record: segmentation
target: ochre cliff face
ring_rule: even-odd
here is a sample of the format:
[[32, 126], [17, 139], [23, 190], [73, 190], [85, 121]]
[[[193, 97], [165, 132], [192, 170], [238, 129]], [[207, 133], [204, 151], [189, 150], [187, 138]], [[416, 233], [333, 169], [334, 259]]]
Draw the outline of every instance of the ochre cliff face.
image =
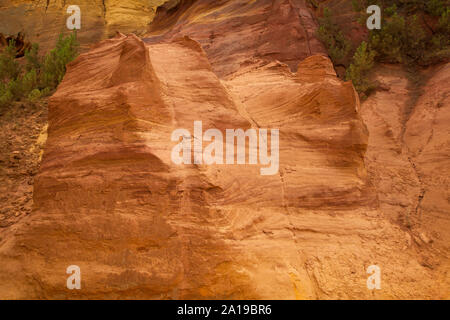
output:
[[[408, 250], [415, 252], [417, 261], [434, 273], [437, 280], [433, 285], [441, 288], [442, 292], [447, 292], [450, 286], [448, 274], [450, 270], [448, 231], [450, 227], [448, 218], [450, 210], [448, 194], [449, 186], [449, 133], [448, 129], [449, 91], [445, 84], [449, 76], [449, 64], [444, 64], [427, 71], [418, 76], [428, 80], [420, 92], [416, 92], [409, 85], [406, 73], [396, 66], [381, 66], [377, 71], [376, 78], [385, 89], [377, 92], [364, 102], [361, 109], [363, 118], [369, 129], [369, 144], [365, 161], [370, 179], [377, 191], [379, 210], [384, 216], [407, 232]], [[448, 299], [448, 294], [443, 296]]]
[[[364, 165], [364, 154], [367, 147], [368, 132], [359, 115], [359, 101], [352, 86], [338, 79], [327, 57], [316, 55], [301, 62], [296, 73], [291, 73], [288, 66], [276, 62], [221, 80], [215, 75], [200, 44], [186, 37], [167, 43], [147, 45], [135, 36], [120, 36], [104, 41], [69, 65], [66, 77], [51, 99], [49, 109], [49, 135], [40, 173], [35, 184], [35, 212], [3, 233], [0, 251], [1, 298], [278, 298], [282, 299], [323, 298], [371, 298], [374, 294], [366, 288], [366, 269], [369, 264], [382, 265], [385, 290], [376, 293], [378, 298], [443, 297], [444, 289], [434, 285], [433, 272], [419, 263], [414, 253], [404, 249], [408, 244], [407, 234], [384, 218], [376, 208]], [[280, 128], [280, 170], [276, 175], [262, 176], [257, 165], [174, 165], [171, 159], [171, 132], [179, 127], [191, 130], [195, 120], [203, 121], [203, 129]], [[67, 291], [65, 270], [70, 265], [79, 265], [82, 271], [82, 290]], [[417, 282], [409, 281], [411, 274], [422, 275]]]
[[[19, 267], [22, 275], [14, 279], [22, 284], [1, 293], [9, 297], [68, 298], [59, 270], [71, 264], [78, 264], [83, 270], [84, 291], [81, 296], [99, 297], [196, 298], [270, 298], [314, 297], [316, 293], [310, 281], [300, 285], [308, 276], [295, 239], [296, 228], [304, 228], [294, 219], [301, 207], [320, 208], [323, 201], [333, 208], [366, 201], [360, 194], [365, 185], [362, 157], [367, 138], [365, 129], [357, 113], [357, 100], [352, 86], [335, 79], [329, 60], [318, 55], [305, 62], [317, 66], [317, 75], [301, 71], [292, 75], [287, 66], [274, 63], [222, 83], [213, 72], [205, 54], [197, 43], [187, 38], [167, 44], [146, 45], [133, 35], [105, 41], [88, 53], [81, 56], [70, 66], [64, 81], [50, 101], [49, 136], [40, 174], [35, 185], [36, 220], [17, 227], [21, 230], [11, 242], [2, 247], [2, 270]], [[274, 176], [261, 176], [257, 165], [173, 165], [171, 158], [171, 132], [179, 127], [191, 129], [195, 120], [202, 120], [204, 129], [251, 128], [282, 128], [280, 140], [281, 170]], [[324, 139], [314, 131], [327, 121], [329, 136]], [[326, 177], [338, 171], [343, 178], [331, 186]], [[329, 102], [331, 107], [322, 110], [317, 95]], [[33, 292], [33, 281], [44, 283], [40, 290]], [[2, 283], [11, 283], [4, 278], [10, 272], [3, 272]], [[307, 199], [308, 193], [318, 193], [314, 199]], [[261, 92], [271, 98], [263, 103]], [[259, 84], [250, 90], [247, 83]], [[345, 193], [352, 193], [354, 197], [341, 197]], [[279, 274], [276, 270], [277, 266], [286, 270]], [[336, 145], [341, 145], [343, 150], [334, 150]], [[332, 155], [327, 155], [325, 148], [332, 150]]]
[[[380, 209], [390, 220], [404, 227], [407, 231], [422, 264], [445, 275], [449, 270], [449, 224], [448, 215], [450, 211], [449, 200], [449, 141], [448, 117], [449, 109], [449, 90], [445, 84], [449, 79], [450, 64], [444, 64], [430, 69], [417, 76], [426, 79], [425, 84], [418, 93], [408, 84], [407, 76], [401, 68], [387, 65], [380, 67], [377, 71], [376, 78], [385, 89], [374, 94], [361, 107], [363, 118], [369, 129], [369, 145], [366, 155], [366, 165], [373, 184], [377, 190]], [[445, 282], [449, 287], [448, 278]]]
[[[437, 66], [425, 72], [426, 84], [420, 93], [412, 92], [403, 70], [394, 66], [380, 66], [375, 75], [382, 87], [361, 104], [351, 83], [340, 81], [322, 46], [314, 36], [317, 26], [309, 2], [297, 0], [215, 1], [186, 1], [132, 2], [96, 1], [85, 4], [87, 30], [79, 33], [84, 44], [96, 42], [116, 30], [146, 32], [144, 39], [124, 34], [99, 42], [69, 65], [67, 74], [50, 101], [48, 137], [39, 174], [34, 181], [34, 212], [7, 228], [0, 229], [0, 298], [67, 299], [87, 298], [102, 299], [246, 299], [448, 299], [449, 279], [449, 132], [449, 64]], [[173, 130], [184, 128], [193, 133], [194, 121], [202, 121], [203, 129], [219, 129], [225, 138], [225, 129], [279, 129], [279, 170], [273, 175], [260, 175], [261, 165], [174, 164], [171, 159]], [[33, 22], [42, 41], [52, 44], [66, 18], [63, 3], [50, 1], [48, 8], [35, 8], [46, 20]], [[371, 264], [381, 267], [382, 290], [368, 290], [366, 270]], [[82, 290], [68, 290], [66, 268], [78, 264], [82, 274]], [[0, 14], [30, 11], [23, 1], [12, 1]], [[347, 1], [336, 1], [336, 8], [350, 5]]]
[[324, 47], [315, 36], [317, 25], [304, 0], [267, 0], [245, 1], [238, 0], [220, 1], [199, 0], [197, 1], [182, 1], [176, 6], [169, 6], [170, 2], [158, 8], [155, 19], [150, 26], [146, 41], [151, 42], [177, 38], [186, 35], [199, 42], [207, 53], [215, 73], [222, 77], [229, 75], [248, 65], [262, 65], [271, 61], [278, 60], [288, 65], [295, 72], [300, 61], [309, 56], [320, 53], [325, 53]]
[[165, 2], [165, 0], [151, 0], [147, 1], [133, 0], [122, 1], [116, 0], [109, 0], [77, 1], [73, 3], [63, 0], [34, 1], [30, 0], [6, 0], [1, 2], [0, 9], [0, 33], [7, 35], [17, 34], [19, 31], [25, 34], [27, 40], [38, 43], [44, 51], [54, 48], [57, 37], [62, 32], [70, 32], [66, 26], [66, 21], [70, 14], [67, 9], [71, 4], [78, 5], [81, 11], [81, 28], [78, 32], [78, 36], [83, 48], [88, 48], [89, 45], [111, 36], [117, 31], [126, 32], [143, 33], [147, 31], [148, 25], [153, 19], [157, 7]]
[[449, 140], [450, 134], [450, 96], [447, 84], [450, 80], [450, 63], [437, 67], [423, 89], [423, 94], [419, 97], [415, 108], [406, 124], [404, 139], [420, 184], [420, 191], [417, 201], [416, 214], [419, 218], [421, 228], [433, 238], [437, 246], [445, 252], [450, 252], [450, 233], [448, 233], [450, 205], [450, 144]]

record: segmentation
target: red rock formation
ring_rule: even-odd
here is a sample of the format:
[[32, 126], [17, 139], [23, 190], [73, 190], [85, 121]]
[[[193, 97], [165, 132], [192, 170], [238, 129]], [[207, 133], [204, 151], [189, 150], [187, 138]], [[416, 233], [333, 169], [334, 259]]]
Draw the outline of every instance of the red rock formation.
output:
[[[352, 86], [338, 79], [327, 57], [315, 55], [301, 62], [295, 74], [286, 65], [276, 61], [262, 66], [252, 64], [223, 80], [216, 76], [205, 53], [198, 43], [188, 38], [177, 39], [171, 42], [146, 45], [136, 36], [121, 36], [104, 41], [69, 65], [67, 75], [50, 101], [48, 141], [34, 193], [35, 212], [0, 234], [0, 298], [264, 298], [445, 298], [445, 287], [437, 287], [434, 271], [422, 265], [415, 252], [408, 250], [408, 234], [379, 214], [364, 164], [368, 133], [359, 114], [359, 100]], [[280, 169], [277, 175], [260, 176], [260, 165], [175, 165], [171, 160], [171, 131], [180, 128], [192, 129], [194, 120], [202, 120], [204, 129], [280, 128]], [[383, 270], [383, 290], [373, 292], [366, 288], [366, 267], [378, 264]], [[79, 265], [82, 273], [82, 290], [66, 289], [66, 267]]]
[[435, 242], [435, 246], [441, 250], [450, 259], [448, 255], [450, 251], [450, 236], [449, 232], [450, 224], [448, 213], [450, 212], [450, 149], [450, 130], [448, 125], [450, 121], [450, 91], [446, 85], [450, 80], [450, 63], [438, 67], [432, 76], [427, 82], [405, 127], [404, 140], [410, 155], [410, 159], [420, 184], [420, 188], [414, 213], [419, 218], [420, 226], [418, 233], [418, 238], [427, 244], [431, 241]]
[[384, 89], [371, 96], [362, 105], [362, 116], [370, 132], [367, 154], [365, 160], [370, 179], [375, 187], [381, 213], [394, 223], [399, 225], [405, 230], [408, 243], [405, 249], [417, 253], [417, 262], [433, 271], [436, 280], [432, 285], [444, 292], [450, 287], [448, 276], [450, 268], [448, 231], [450, 227], [448, 218], [449, 206], [448, 196], [449, 182], [446, 178], [449, 174], [448, 120], [448, 90], [445, 84], [449, 75], [449, 64], [422, 73], [419, 77], [428, 79], [423, 89], [411, 87], [406, 74], [401, 67], [386, 65], [377, 69], [376, 78]]
[[0, 7], [0, 32], [4, 34], [16, 34], [20, 31], [25, 33], [29, 41], [39, 43], [40, 49], [44, 52], [54, 48], [58, 35], [62, 32], [67, 33], [66, 20], [72, 15], [66, 11], [70, 5], [79, 5], [81, 16], [81, 29], [76, 33], [83, 49], [88, 49], [89, 45], [114, 35], [115, 31], [132, 32], [139, 34], [146, 33], [148, 25], [153, 19], [157, 6], [162, 4], [167, 0], [150, 0], [146, 1], [136, 0], [88, 0], [80, 0], [73, 2], [62, 0], [48, 0], [44, 1], [26, 0], [3, 0]]
[[217, 1], [199, 0], [197, 1], [172, 1], [158, 8], [154, 21], [150, 26], [150, 32], [146, 41], [151, 42], [177, 38], [181, 36], [187, 36], [199, 42], [206, 52], [215, 72], [221, 77], [229, 75], [248, 65], [262, 65], [275, 60], [285, 63], [295, 72], [299, 62], [309, 56], [320, 53], [325, 53], [324, 47], [315, 36], [317, 25], [304, 0], [260, 0], [243, 2], [239, 0]]

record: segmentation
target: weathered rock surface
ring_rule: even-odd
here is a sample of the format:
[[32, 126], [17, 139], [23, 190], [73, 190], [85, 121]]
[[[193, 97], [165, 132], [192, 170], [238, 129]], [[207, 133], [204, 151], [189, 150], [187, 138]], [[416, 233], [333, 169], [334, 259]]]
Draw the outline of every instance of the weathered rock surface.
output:
[[[435, 286], [440, 286], [445, 293], [450, 286], [448, 274], [450, 270], [449, 231], [450, 226], [449, 215], [450, 210], [448, 197], [449, 183], [448, 178], [450, 161], [449, 152], [448, 109], [450, 105], [448, 100], [449, 91], [446, 85], [449, 75], [449, 64], [423, 72], [417, 76], [427, 80], [422, 88], [412, 88], [407, 75], [399, 66], [384, 65], [378, 68], [376, 78], [384, 89], [377, 92], [371, 96], [362, 104], [361, 113], [370, 133], [368, 147], [365, 159], [366, 165], [371, 182], [376, 190], [380, 212], [391, 221], [407, 232], [408, 247], [417, 254], [417, 258], [420, 264], [434, 271], [436, 279]], [[447, 293], [444, 297], [449, 298]]]
[[21, 102], [14, 102], [9, 110], [2, 109], [2, 113], [0, 117], [0, 206], [0, 229], [9, 227], [31, 212], [33, 204], [33, 183], [34, 177], [38, 172], [45, 143], [46, 137], [47, 109], [44, 103], [34, 106]]
[[450, 80], [450, 63], [437, 67], [423, 89], [423, 93], [419, 98], [413, 111], [406, 124], [404, 140], [407, 147], [418, 179], [420, 183], [420, 191], [415, 212], [420, 222], [421, 231], [431, 235], [436, 245], [449, 259], [450, 245], [450, 219], [449, 215], [450, 209], [450, 130], [449, 126], [450, 120], [450, 90], [447, 85]]
[[1, 0], [0, 5], [0, 33], [7, 35], [14, 35], [20, 32], [24, 33], [27, 40], [39, 43], [41, 48], [45, 51], [54, 47], [58, 35], [62, 32], [70, 32], [66, 26], [66, 20], [70, 15], [66, 10], [71, 4], [79, 6], [81, 11], [81, 28], [78, 32], [78, 37], [84, 49], [91, 44], [112, 36], [117, 31], [126, 32], [143, 33], [147, 31], [148, 25], [153, 19], [157, 7], [165, 2], [165, 0], [152, 0], [148, 1], [132, 0], [123, 1], [113, 0], [76, 1], [76, 3], [70, 3], [64, 0], [35, 1], [31, 0]]
[[[359, 100], [351, 84], [337, 79], [329, 59], [318, 54], [301, 61], [295, 74], [284, 63], [252, 64], [232, 74], [213, 68], [198, 42], [183, 37], [166, 43], [145, 44], [136, 36], [120, 36], [103, 42], [71, 63], [65, 78], [50, 101], [48, 139], [34, 194], [35, 211], [10, 228], [0, 231], [0, 298], [267, 298], [448, 298], [448, 286], [440, 271], [424, 263], [411, 242], [410, 234], [394, 223], [378, 209], [377, 194], [366, 171], [368, 132], [361, 118]], [[171, 131], [180, 128], [192, 130], [195, 119], [203, 121], [203, 129], [280, 128], [280, 169], [278, 175], [260, 176], [260, 165], [174, 165], [171, 160]], [[366, 288], [366, 268], [374, 263], [382, 269], [382, 290], [371, 291]], [[66, 267], [79, 265], [82, 273], [82, 290], [66, 289]], [[220, 80], [214, 71], [228, 76]]]
[[315, 36], [317, 24], [304, 0], [267, 0], [245, 1], [238, 0], [220, 1], [198, 0], [196, 1], [170, 1], [164, 5], [159, 7], [154, 20], [150, 26], [146, 41], [151, 42], [174, 39], [183, 36], [187, 36], [199, 42], [207, 53], [215, 73], [222, 77], [227, 76], [249, 65], [262, 65], [275, 60], [281, 61], [289, 66], [292, 71], [296, 71], [298, 63], [309, 56], [320, 53], [325, 53], [324, 47]]

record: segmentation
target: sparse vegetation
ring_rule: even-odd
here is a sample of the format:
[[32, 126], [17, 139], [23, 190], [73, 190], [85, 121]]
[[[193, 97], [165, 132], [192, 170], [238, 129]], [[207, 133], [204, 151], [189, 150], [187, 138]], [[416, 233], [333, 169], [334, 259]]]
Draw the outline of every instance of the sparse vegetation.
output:
[[39, 45], [37, 43], [33, 43], [30, 50], [25, 51], [25, 57], [27, 62], [26, 66], [26, 70], [29, 71], [33, 69], [39, 70], [41, 66], [41, 60], [38, 53], [39, 49]]
[[33, 44], [30, 49], [26, 51], [25, 56], [26, 63], [23, 67], [15, 58], [16, 51], [14, 41], [10, 41], [8, 45], [0, 54], [0, 107], [3, 107], [15, 100], [26, 99], [32, 102], [36, 101], [41, 97], [50, 94], [58, 85], [61, 82], [66, 71], [66, 65], [77, 56], [79, 47], [75, 32], [65, 37], [61, 34], [57, 40], [56, 47], [52, 50], [42, 59], [39, 55], [39, 48], [38, 44]]
[[319, 5], [316, 0], [309, 0], [310, 5], [314, 8], [318, 8], [319, 6]]
[[351, 43], [345, 36], [338, 26], [333, 20], [332, 16], [332, 12], [327, 8], [324, 9], [323, 17], [319, 21], [320, 26], [317, 33], [318, 37], [326, 47], [328, 52], [331, 59], [335, 65], [342, 64], [345, 58], [347, 57], [351, 50]]
[[367, 94], [373, 87], [368, 78], [371, 69], [376, 62], [399, 63], [408, 68], [412, 65], [425, 66], [450, 59], [450, 9], [448, 0], [375, 0], [371, 1], [363, 0], [352, 0], [353, 10], [359, 13], [358, 21], [364, 26], [367, 18], [366, 9], [370, 4], [376, 4], [383, 8], [381, 30], [371, 30], [367, 39], [353, 53], [348, 40], [337, 25], [333, 21], [330, 10], [325, 9], [323, 18], [319, 20], [320, 25], [318, 33], [319, 37], [327, 48], [331, 59], [335, 65], [340, 64], [346, 66], [341, 61], [346, 54], [354, 55], [346, 71], [346, 79], [352, 80], [357, 90], [362, 94]]
[[440, 17], [444, 11], [445, 12], [449, 5], [449, 0], [370, 0], [372, 1], [364, 0], [352, 0], [352, 3], [354, 11], [359, 12], [364, 10], [370, 5], [377, 5], [383, 8], [389, 9], [387, 13], [395, 7], [395, 10], [400, 9], [407, 15], [411, 15], [418, 12], [423, 12], [433, 16]]
[[423, 1], [424, 3], [424, 9], [427, 13], [437, 17], [441, 17], [445, 12], [448, 12], [449, 8], [448, 9], [449, 4], [448, 0], [426, 0], [428, 1]]
[[[427, 65], [441, 61], [450, 57], [449, 51], [450, 39], [450, 9], [448, 0], [429, 0], [425, 1], [421, 0], [378, 0], [373, 2], [384, 8], [382, 19], [382, 30], [372, 30], [368, 40], [370, 48], [377, 53], [376, 58], [377, 61], [408, 64], [415, 63], [421, 65]], [[362, 16], [366, 14], [363, 10], [367, 4], [367, 0], [353, 0], [355, 11], [361, 12]], [[431, 28], [425, 21], [425, 15], [427, 15], [438, 19], [432, 30], [426, 30]]]
[[438, 62], [450, 57], [449, 52], [450, 36], [448, 14], [448, 9], [438, 21], [437, 27], [434, 33], [427, 32], [416, 14], [404, 17], [396, 12], [390, 17], [384, 20], [381, 30], [374, 30], [370, 32], [369, 40], [371, 48], [377, 52], [377, 60], [387, 62], [408, 64], [415, 63], [421, 65], [427, 65]]

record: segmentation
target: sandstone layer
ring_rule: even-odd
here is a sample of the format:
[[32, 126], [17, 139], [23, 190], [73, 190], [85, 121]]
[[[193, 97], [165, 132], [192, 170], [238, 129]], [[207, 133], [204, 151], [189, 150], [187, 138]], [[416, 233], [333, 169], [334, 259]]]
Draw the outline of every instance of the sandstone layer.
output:
[[450, 223], [450, 143], [449, 139], [450, 135], [450, 90], [447, 85], [450, 80], [450, 64], [446, 64], [436, 68], [424, 87], [413, 111], [406, 124], [404, 135], [404, 140], [409, 153], [411, 162], [420, 184], [420, 188], [414, 213], [417, 217], [424, 232], [433, 235], [432, 239], [427, 240], [436, 242], [438, 247], [444, 253], [450, 252], [450, 234], [448, 230]]
[[[3, 186], [3, 199], [13, 192], [20, 195], [9, 202], [22, 204], [29, 215], [16, 215], [14, 210], [0, 211], [0, 298], [67, 299], [87, 298], [204, 299], [218, 298], [293, 299], [449, 299], [450, 244], [450, 202], [449, 89], [449, 63], [421, 71], [422, 87], [413, 87], [402, 67], [387, 65], [377, 66], [376, 76], [381, 88], [361, 104], [351, 84], [338, 79], [322, 45], [315, 37], [317, 26], [315, 19], [324, 6], [330, 7], [339, 26], [357, 43], [366, 35], [353, 18], [351, 1], [261, 0], [107, 1], [79, 2], [82, 12], [82, 28], [78, 35], [85, 49], [118, 30], [146, 34], [143, 41], [131, 34], [100, 42], [69, 65], [65, 79], [50, 100], [48, 138], [40, 171], [35, 180], [33, 201], [29, 200], [31, 185]], [[265, 165], [176, 165], [171, 161], [172, 131], [183, 127], [193, 133], [194, 120], [203, 122], [203, 130], [249, 129], [276, 128], [280, 129], [280, 167], [276, 175], [262, 176], [259, 171]], [[5, 1], [0, 4], [1, 32], [7, 35], [23, 31], [45, 50], [53, 46], [57, 34], [65, 29], [66, 1]], [[40, 147], [30, 151], [29, 160], [22, 150], [0, 160], [12, 168], [28, 160], [33, 176]], [[382, 290], [368, 290], [366, 268], [372, 264], [381, 267]], [[68, 290], [66, 268], [71, 265], [81, 266], [82, 290]], [[25, 181], [26, 171], [7, 175]]]
[[213, 67], [214, 72], [221, 77], [227, 76], [246, 66], [253, 65], [259, 66], [272, 61], [277, 60], [287, 64], [294, 73], [299, 62], [309, 56], [320, 53], [325, 53], [324, 47], [316, 37], [317, 24], [305, 0], [267, 0], [245, 1], [238, 0], [218, 1], [198, 0], [196, 1], [171, 1], [159, 7], [145, 40], [149, 43], [173, 39], [186, 35], [200, 43], [206, 52]]
[[[0, 298], [139, 298], [162, 299], [218, 298], [293, 299], [320, 298], [448, 298], [448, 283], [445, 276], [445, 263], [437, 270], [422, 261], [408, 231], [394, 223], [380, 210], [376, 192], [366, 168], [369, 133], [361, 117], [359, 99], [351, 84], [338, 79], [328, 58], [321, 55], [311, 56], [300, 63], [295, 73], [285, 64], [276, 61], [259, 66], [253, 64], [223, 79], [219, 78], [199, 43], [187, 37], [161, 43], [146, 44], [135, 36], [118, 36], [97, 45], [70, 64], [64, 80], [50, 100], [48, 138], [41, 168], [34, 187], [35, 212], [0, 233]], [[202, 120], [204, 130], [280, 128], [280, 169], [276, 175], [261, 176], [260, 165], [175, 165], [171, 159], [173, 129], [186, 128], [192, 132], [195, 120]], [[368, 291], [366, 268], [375, 263], [383, 272], [383, 290]], [[67, 290], [66, 267], [78, 264], [82, 273], [82, 290]], [[419, 146], [422, 151], [416, 158], [434, 156], [433, 142], [424, 147], [411, 130], [411, 148]], [[445, 134], [445, 127], [437, 126], [435, 140]], [[441, 186], [431, 179], [428, 183], [435, 191]], [[424, 96], [423, 108], [433, 108]], [[421, 170], [429, 170], [424, 161]]]
[[83, 48], [88, 48], [89, 45], [111, 36], [117, 31], [125, 32], [146, 33], [149, 24], [153, 19], [157, 7], [165, 2], [165, 0], [151, 0], [147, 1], [137, 0], [129, 0], [125, 1], [111, 0], [77, 1], [73, 3], [63, 0], [1, 0], [0, 5], [0, 33], [6, 35], [14, 35], [20, 32], [24, 33], [28, 41], [39, 43], [42, 49], [46, 51], [53, 48], [59, 34], [70, 32], [66, 26], [66, 21], [72, 13], [67, 13], [67, 8], [71, 5], [79, 5], [81, 12], [81, 28], [78, 32], [78, 36]]

